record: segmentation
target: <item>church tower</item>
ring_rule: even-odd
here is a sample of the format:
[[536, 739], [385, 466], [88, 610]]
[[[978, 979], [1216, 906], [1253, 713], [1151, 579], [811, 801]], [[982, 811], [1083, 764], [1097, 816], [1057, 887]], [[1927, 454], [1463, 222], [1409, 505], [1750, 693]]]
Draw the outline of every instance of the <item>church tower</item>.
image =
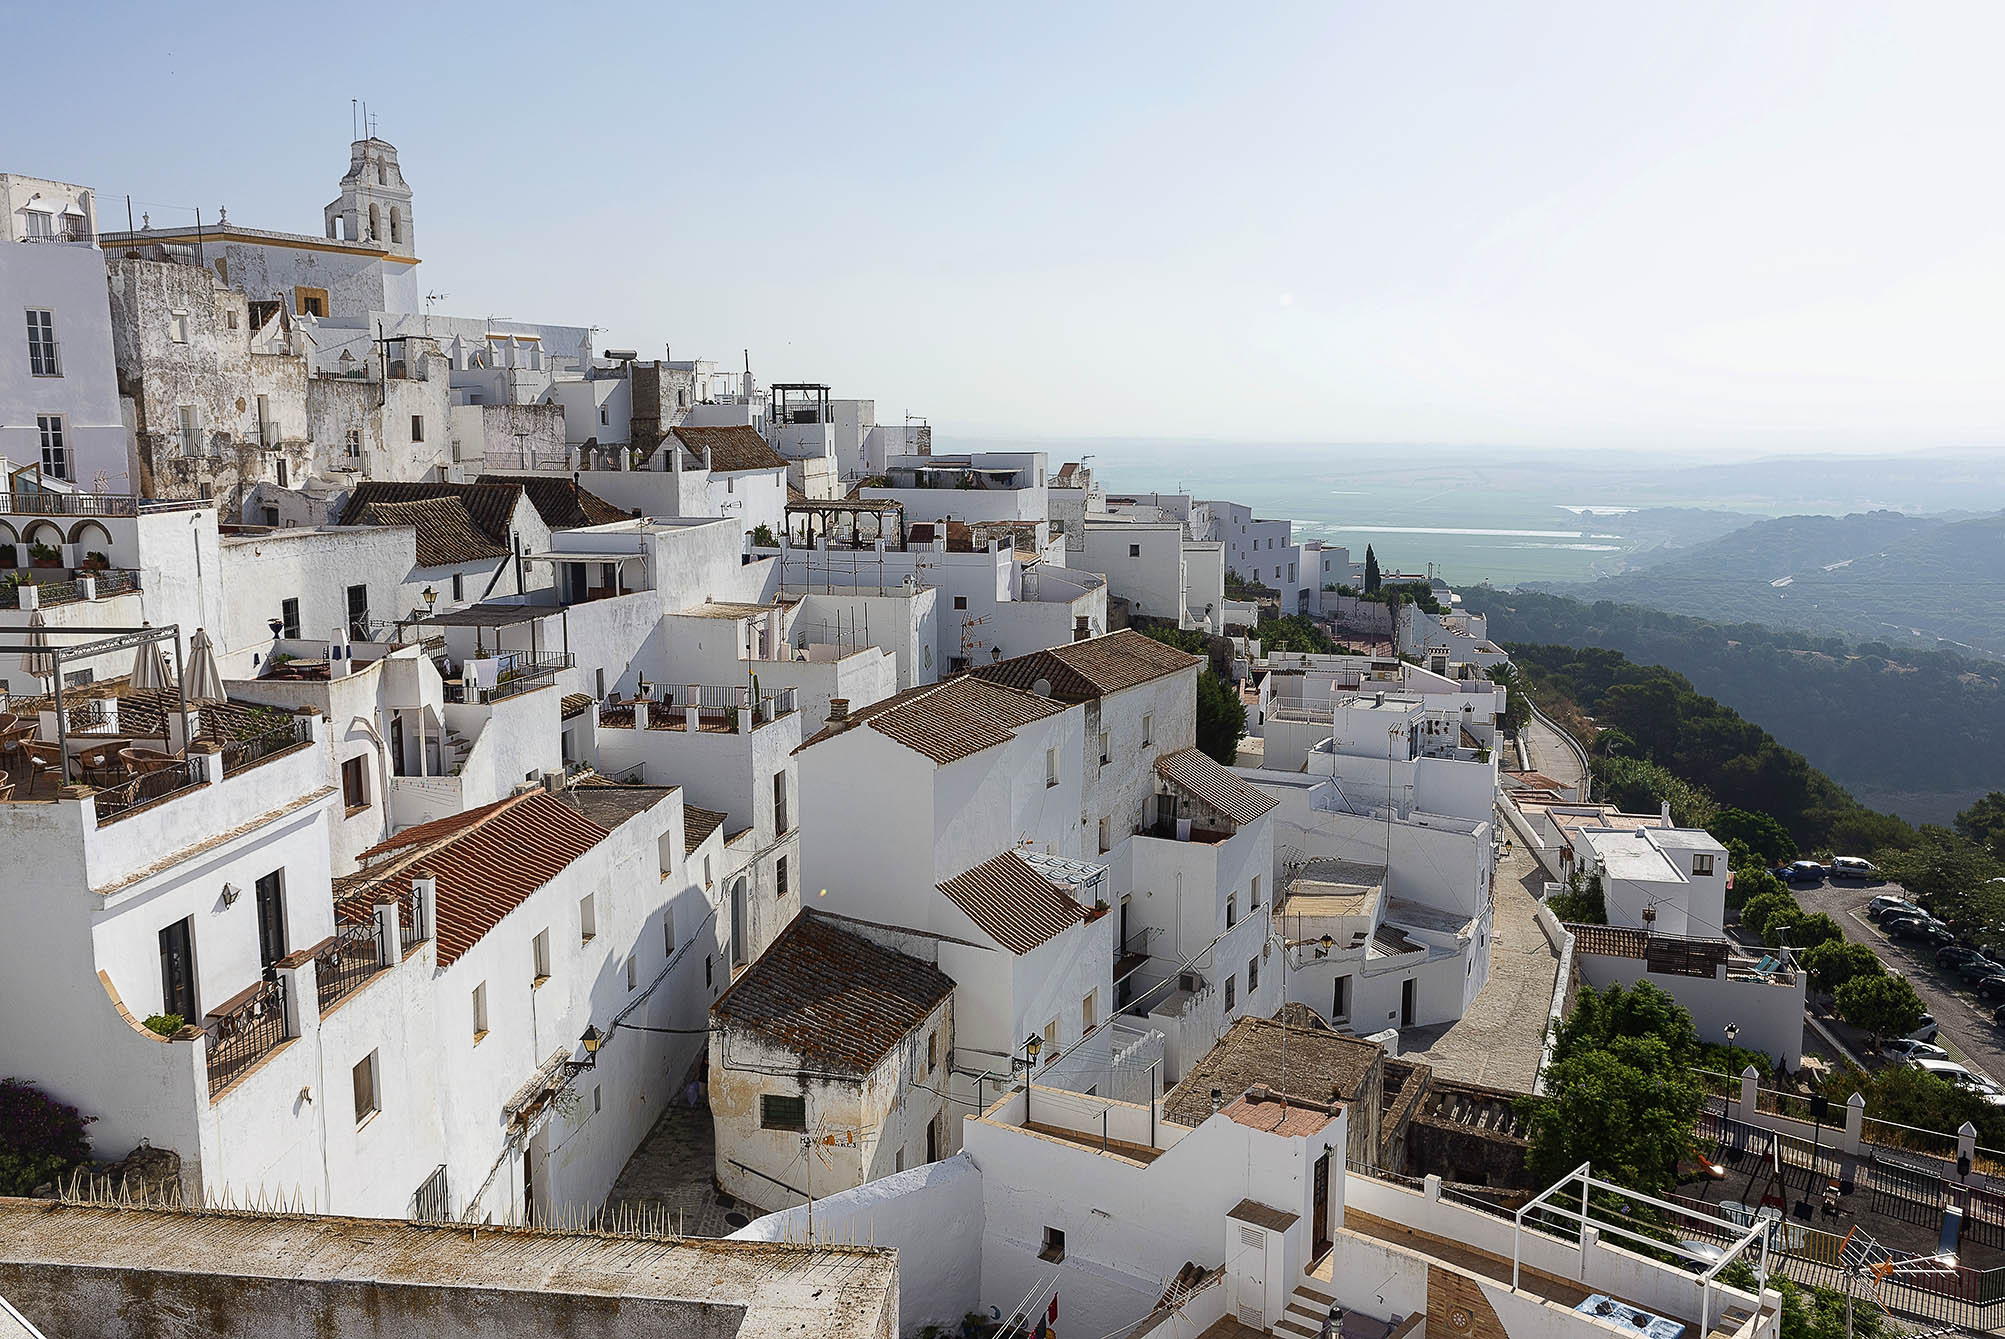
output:
[[396, 256], [414, 256], [411, 189], [402, 177], [394, 145], [375, 137], [352, 142], [349, 168], [341, 180], [341, 196], [323, 211], [328, 238], [372, 242]]

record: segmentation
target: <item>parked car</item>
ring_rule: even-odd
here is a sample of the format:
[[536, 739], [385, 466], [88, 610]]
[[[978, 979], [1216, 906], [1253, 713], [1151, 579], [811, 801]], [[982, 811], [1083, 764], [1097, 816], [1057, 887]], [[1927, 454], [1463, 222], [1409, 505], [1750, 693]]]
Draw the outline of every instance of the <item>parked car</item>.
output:
[[1924, 913], [1915, 913], [1887, 914], [1881, 918], [1880, 928], [1894, 938], [1905, 938], [1918, 937], [1915, 932], [1927, 929], [1930, 920]]
[[2005, 974], [1994, 974], [1978, 981], [1975, 986], [1975, 992], [1980, 999], [1989, 1000], [2005, 1000]]
[[1924, 1073], [1962, 1087], [1972, 1086], [1975, 1076], [1963, 1065], [1951, 1060], [1923, 1057], [1911, 1061], [1912, 1066]]
[[1965, 982], [1974, 983], [1994, 975], [2005, 975], [2005, 965], [1984, 957], [1978, 956], [1967, 960], [1955, 968], [1958, 975]]
[[1902, 897], [1891, 895], [1877, 895], [1867, 904], [1866, 911], [1868, 918], [1877, 921], [1890, 914], [1924, 915], [1922, 909], [1912, 902]]
[[1885, 1050], [1887, 1054], [1905, 1062], [1910, 1062], [1920, 1059], [1949, 1059], [1949, 1053], [1943, 1048], [1932, 1043], [1906, 1038], [1900, 1038], [1886, 1044]]
[[1939, 1028], [1937, 1021], [1932, 1014], [1924, 1012], [1917, 1027], [1906, 1034], [1904, 1039], [1925, 1042], [1933, 1042], [1936, 1038]]
[[1880, 878], [1877, 868], [1870, 862], [1862, 858], [1849, 856], [1839, 856], [1832, 860], [1829, 869], [1829, 877], [1833, 879], [1845, 879], [1878, 882]]
[[1952, 944], [1938, 949], [1935, 954], [1935, 961], [1940, 966], [1954, 969], [1962, 966], [1965, 962], [1986, 957], [1985, 953], [1968, 945]]
[[2001, 1006], [1993, 1011], [1992, 1018], [1995, 1023], [2001, 1026], [2005, 1026], [2005, 1006]]
[[1779, 871], [1779, 876], [1787, 883], [1820, 883], [1825, 877], [1825, 868], [1816, 861], [1799, 860], [1790, 863]]

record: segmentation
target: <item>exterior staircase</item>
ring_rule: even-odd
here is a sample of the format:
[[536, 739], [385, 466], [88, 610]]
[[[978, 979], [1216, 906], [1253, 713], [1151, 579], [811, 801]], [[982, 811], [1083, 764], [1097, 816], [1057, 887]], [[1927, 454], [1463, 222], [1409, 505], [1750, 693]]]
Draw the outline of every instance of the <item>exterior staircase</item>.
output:
[[1271, 1328], [1274, 1334], [1292, 1339], [1319, 1339], [1325, 1319], [1336, 1299], [1320, 1282], [1305, 1282], [1298, 1285], [1285, 1310]]

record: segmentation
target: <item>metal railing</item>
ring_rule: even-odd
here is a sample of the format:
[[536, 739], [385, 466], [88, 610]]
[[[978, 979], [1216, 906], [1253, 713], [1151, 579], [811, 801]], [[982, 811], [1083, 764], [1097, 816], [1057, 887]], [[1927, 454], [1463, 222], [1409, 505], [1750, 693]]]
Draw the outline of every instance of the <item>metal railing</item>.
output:
[[98, 792], [94, 798], [97, 823], [101, 827], [137, 809], [206, 784], [202, 767], [193, 761], [177, 760], [155, 771], [143, 773], [121, 784]]
[[574, 665], [574, 656], [569, 652], [510, 653], [511, 660], [499, 673], [497, 681], [492, 687], [468, 687], [464, 681], [444, 685], [444, 701], [457, 704], [486, 703], [501, 700], [548, 685], [557, 673]]
[[141, 580], [139, 571], [131, 569], [101, 569], [93, 574], [97, 593], [100, 597], [120, 593], [141, 590]]
[[82, 588], [76, 580], [41, 583], [37, 584], [39, 606], [46, 607], [77, 602], [83, 599]]
[[383, 966], [380, 939], [373, 921], [344, 927], [315, 955], [317, 993], [319, 1012], [324, 1014], [370, 979]]
[[306, 744], [311, 741], [313, 731], [308, 717], [294, 717], [248, 738], [230, 741], [222, 746], [223, 773], [227, 776], [250, 768], [278, 754]]
[[408, 952], [411, 947], [429, 937], [429, 927], [423, 924], [422, 910], [415, 890], [407, 887], [402, 892], [397, 901], [401, 943]]
[[11, 514], [24, 515], [96, 517], [129, 517], [137, 514], [140, 500], [133, 495], [61, 492], [45, 490], [16, 490], [0, 494], [0, 508]]
[[285, 984], [281, 978], [262, 982], [227, 1012], [211, 1016], [205, 1030], [209, 1037], [207, 1062], [209, 1087], [212, 1097], [240, 1077], [288, 1036], [286, 1017]]

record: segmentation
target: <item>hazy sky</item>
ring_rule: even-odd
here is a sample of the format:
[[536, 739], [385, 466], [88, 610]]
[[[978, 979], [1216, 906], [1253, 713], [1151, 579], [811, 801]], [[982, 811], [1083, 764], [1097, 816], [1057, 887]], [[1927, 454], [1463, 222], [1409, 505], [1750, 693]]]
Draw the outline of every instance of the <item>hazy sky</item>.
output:
[[1999, 172], [2005, 4], [1572, 4], [576, 7], [490, 3], [351, 13], [264, 6], [13, 7], [7, 42], [52, 75], [40, 95], [10, 97], [0, 128], [0, 168], [97, 185], [108, 220], [129, 192], [164, 225], [225, 204], [240, 224], [313, 232], [346, 164], [351, 97], [366, 98], [413, 184], [421, 286], [450, 295], [437, 310], [601, 326], [600, 344], [735, 360], [746, 346], [763, 380], [818, 380], [954, 435], [1099, 435], [1779, 451], [1987, 445], [2005, 440], [2005, 173]]

